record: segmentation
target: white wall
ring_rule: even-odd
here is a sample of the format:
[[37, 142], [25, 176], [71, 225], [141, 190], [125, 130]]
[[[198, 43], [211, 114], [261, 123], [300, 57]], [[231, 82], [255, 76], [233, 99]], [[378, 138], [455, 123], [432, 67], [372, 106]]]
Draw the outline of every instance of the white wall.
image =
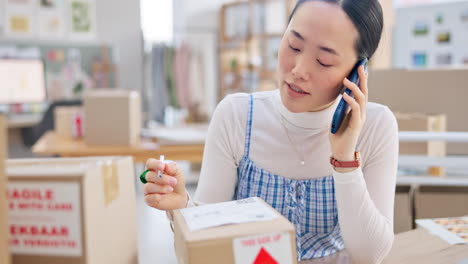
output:
[[[118, 71], [117, 78], [119, 86], [123, 88], [141, 91], [143, 84], [143, 70], [142, 65], [143, 61], [142, 46], [142, 36], [140, 22], [140, 9], [138, 0], [96, 0], [97, 26], [97, 39], [90, 42], [72, 42], [67, 40], [51, 41], [39, 41], [36, 39], [24, 39], [20, 40], [8, 38], [0, 35], [0, 43], [4, 42], [11, 43], [38, 44], [79, 45], [94, 44], [92, 45], [101, 44], [112, 45], [116, 50], [116, 60], [118, 67]], [[5, 0], [0, 0], [0, 6], [3, 6]], [[4, 17], [0, 13], [0, 18]], [[4, 10], [0, 10], [3, 14]]]
[[100, 41], [105, 41], [113, 44], [117, 50], [118, 58], [116, 58], [119, 68], [119, 86], [123, 88], [141, 91], [143, 87], [143, 44], [140, 20], [140, 4], [138, 0], [96, 0], [97, 6], [98, 37]]

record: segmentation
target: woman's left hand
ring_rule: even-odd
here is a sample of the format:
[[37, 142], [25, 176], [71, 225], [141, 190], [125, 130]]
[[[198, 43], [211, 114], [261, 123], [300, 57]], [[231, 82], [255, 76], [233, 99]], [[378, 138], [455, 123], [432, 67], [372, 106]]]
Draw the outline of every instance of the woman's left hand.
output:
[[340, 161], [352, 161], [355, 159], [354, 154], [359, 136], [366, 118], [366, 105], [368, 101], [368, 88], [367, 83], [368, 79], [368, 75], [363, 66], [360, 66], [358, 70], [360, 83], [360, 87], [346, 78], [344, 79], [343, 83], [345, 87], [349, 88], [354, 96], [354, 98], [343, 92], [343, 99], [350, 105], [350, 111], [346, 115], [339, 129], [335, 135], [330, 132], [330, 142], [333, 157]]

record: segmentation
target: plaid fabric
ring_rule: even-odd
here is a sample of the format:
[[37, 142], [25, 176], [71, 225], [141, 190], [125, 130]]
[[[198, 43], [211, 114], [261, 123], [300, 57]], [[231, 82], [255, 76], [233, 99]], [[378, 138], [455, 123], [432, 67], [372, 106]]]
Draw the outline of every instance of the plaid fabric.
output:
[[334, 191], [334, 181], [332, 176], [314, 179], [300, 180], [295, 180], [282, 177], [271, 173], [257, 166], [249, 158], [250, 141], [253, 111], [253, 96], [250, 94], [249, 107], [249, 111], [246, 135], [245, 154], [238, 168], [238, 185], [236, 190], [235, 199], [241, 199], [251, 197], [259, 197], [263, 199], [295, 225], [296, 231], [297, 254], [299, 260], [323, 257], [330, 255], [344, 248], [344, 243], [342, 239], [338, 221], [338, 214]]

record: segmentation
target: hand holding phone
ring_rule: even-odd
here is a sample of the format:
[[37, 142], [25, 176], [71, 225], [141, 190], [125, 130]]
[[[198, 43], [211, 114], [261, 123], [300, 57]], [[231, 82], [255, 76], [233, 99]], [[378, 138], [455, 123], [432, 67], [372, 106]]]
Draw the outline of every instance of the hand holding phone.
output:
[[[333, 117], [331, 125], [331, 133], [334, 134], [338, 131], [342, 123], [347, 112], [349, 106], [347, 102], [342, 98], [341, 98], [340, 102], [339, 102], [334, 114]], [[359, 60], [354, 67], [348, 77], [349, 80], [359, 86], [359, 77], [358, 70], [361, 65], [363, 65], [365, 69], [366, 72], [367, 70], [367, 64], [368, 60], [365, 58], [366, 59]], [[344, 89], [344, 93], [346, 93], [351, 96], [352, 96], [351, 90], [347, 88], [343, 87]]]

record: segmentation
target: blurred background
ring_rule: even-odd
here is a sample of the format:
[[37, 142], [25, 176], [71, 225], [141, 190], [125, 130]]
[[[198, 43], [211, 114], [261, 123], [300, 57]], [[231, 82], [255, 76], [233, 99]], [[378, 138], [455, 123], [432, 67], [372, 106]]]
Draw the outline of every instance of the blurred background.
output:
[[[207, 125], [218, 102], [229, 93], [262, 91], [276, 89], [275, 74], [278, 48], [295, 0], [143, 0], [137, 1], [115, 0], [0, 0], [0, 112], [5, 115], [6, 157], [10, 159], [54, 157], [83, 157], [109, 155], [133, 155], [136, 173], [143, 171], [145, 159], [165, 154], [167, 159], [177, 160], [186, 173], [191, 194], [196, 189]], [[383, 36], [378, 50], [369, 65], [370, 77], [370, 101], [388, 105], [396, 115], [400, 130], [400, 157], [395, 205], [395, 232], [400, 233], [417, 227], [415, 219], [468, 216], [468, 107], [465, 101], [468, 95], [468, 1], [434, 0], [381, 0], [385, 23]], [[163, 230], [139, 234], [140, 263], [148, 263], [156, 256], [166, 258], [161, 263], [171, 263], [176, 260], [170, 253], [172, 244], [160, 237], [171, 237], [164, 214], [143, 206], [141, 184], [137, 184], [137, 217], [139, 225], [158, 223], [165, 226]], [[168, 249], [153, 252], [155, 247]]]

